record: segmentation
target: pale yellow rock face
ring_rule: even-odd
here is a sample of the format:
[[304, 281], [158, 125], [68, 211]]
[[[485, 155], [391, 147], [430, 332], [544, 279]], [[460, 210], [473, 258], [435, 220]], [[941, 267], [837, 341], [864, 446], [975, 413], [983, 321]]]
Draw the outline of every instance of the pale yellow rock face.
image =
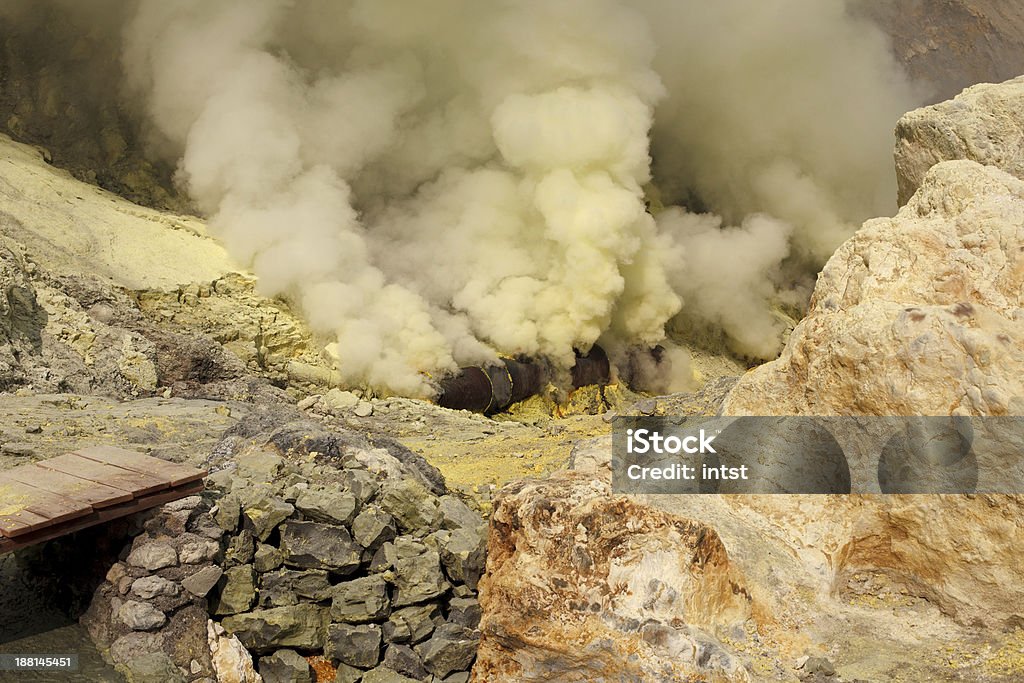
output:
[[895, 155], [899, 205], [904, 205], [921, 186], [930, 167], [944, 161], [963, 159], [997, 167], [1019, 178], [1024, 178], [1024, 76], [998, 84], [983, 83], [968, 88], [953, 99], [907, 113], [897, 123]]
[[819, 277], [807, 317], [797, 326], [780, 358], [744, 375], [722, 407], [725, 415], [846, 414], [877, 415], [995, 415], [1024, 414], [1024, 183], [1004, 172], [969, 161], [951, 161], [932, 168], [919, 191], [895, 217], [870, 220], [832, 256]]
[[0, 135], [0, 234], [21, 243], [45, 270], [96, 274], [129, 289], [172, 289], [185, 283], [209, 282], [238, 269], [221, 245], [206, 235], [204, 224], [196, 218], [165, 213], [138, 206], [102, 189], [76, 180], [66, 172], [48, 165], [38, 150]]

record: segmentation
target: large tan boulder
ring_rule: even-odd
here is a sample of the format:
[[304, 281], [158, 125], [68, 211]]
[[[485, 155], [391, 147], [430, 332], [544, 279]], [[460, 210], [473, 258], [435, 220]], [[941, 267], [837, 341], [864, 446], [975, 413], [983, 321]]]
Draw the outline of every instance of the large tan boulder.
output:
[[897, 123], [895, 155], [899, 205], [905, 204], [921, 185], [929, 169], [942, 161], [966, 159], [997, 167], [1019, 178], [1024, 178], [1024, 76], [998, 84], [983, 83], [969, 88], [951, 100], [909, 112]]
[[780, 358], [742, 376], [723, 404], [724, 414], [990, 415], [1024, 414], [1024, 182], [1000, 170], [970, 161], [951, 161], [932, 167], [915, 197], [893, 218], [873, 219], [838, 249], [821, 273], [806, 318], [795, 328]]

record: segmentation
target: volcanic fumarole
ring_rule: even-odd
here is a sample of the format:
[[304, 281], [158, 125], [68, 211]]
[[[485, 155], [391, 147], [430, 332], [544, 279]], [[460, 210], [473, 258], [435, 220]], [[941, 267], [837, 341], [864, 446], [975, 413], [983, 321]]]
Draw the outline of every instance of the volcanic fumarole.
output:
[[[890, 133], [898, 115], [916, 105], [914, 90], [896, 65], [883, 33], [838, 2], [783, 0], [775, 2], [672, 0], [346, 0], [49, 0], [3, 4], [0, 20], [18, 22], [55, 7], [83, 26], [106, 30], [122, 82], [110, 93], [136, 111], [151, 154], [177, 163], [177, 178], [232, 254], [256, 273], [264, 293], [289, 297], [327, 344], [345, 381], [414, 397], [431, 395], [434, 378], [463, 364], [488, 362], [503, 353], [542, 356], [567, 369], [575, 352], [599, 343], [615, 357], [631, 347], [665, 343], [678, 362], [686, 353], [664, 341], [670, 323], [719, 328], [736, 352], [765, 359], [779, 351], [781, 326], [771, 311], [772, 302], [799, 302], [824, 258], [865, 219], [895, 209]], [[669, 208], [651, 215], [645, 204], [651, 177]], [[675, 381], [690, 377], [684, 361], [676, 363]]]

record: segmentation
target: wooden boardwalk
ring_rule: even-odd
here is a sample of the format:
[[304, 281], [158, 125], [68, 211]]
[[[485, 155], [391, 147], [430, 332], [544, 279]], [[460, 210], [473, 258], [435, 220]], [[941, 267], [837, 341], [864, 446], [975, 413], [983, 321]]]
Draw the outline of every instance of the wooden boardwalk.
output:
[[203, 491], [205, 471], [118, 448], [97, 445], [58, 457], [0, 472], [0, 554], [48, 540]]

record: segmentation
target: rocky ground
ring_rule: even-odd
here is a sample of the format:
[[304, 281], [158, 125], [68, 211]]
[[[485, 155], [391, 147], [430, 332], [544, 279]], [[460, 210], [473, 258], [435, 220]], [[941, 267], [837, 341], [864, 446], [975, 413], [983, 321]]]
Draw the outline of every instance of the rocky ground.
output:
[[[1024, 678], [1023, 509], [1019, 497], [613, 497], [606, 467], [611, 416], [622, 414], [1020, 414], [1024, 218], [1018, 82], [974, 88], [955, 100], [908, 114], [897, 128], [901, 211], [896, 217], [871, 221], [836, 253], [822, 273], [807, 317], [794, 329], [782, 357], [749, 373], [732, 357], [697, 354], [705, 385], [697, 392], [655, 397], [636, 395], [618, 385], [536, 397], [495, 418], [445, 410], [424, 401], [377, 397], [363, 387], [341, 387], [318, 342], [285, 302], [264, 297], [193, 217], [167, 183], [169, 173], [136, 155], [123, 113], [104, 109], [74, 112], [65, 134], [105, 121], [103, 136], [74, 143], [46, 137], [62, 118], [61, 93], [51, 79], [29, 79], [34, 58], [5, 37], [0, 70], [15, 86], [0, 93], [8, 131], [58, 151], [0, 138], [0, 470], [88, 445], [115, 444], [210, 469], [207, 492], [97, 535], [86, 535], [23, 558], [30, 571], [72, 565], [79, 580], [59, 592], [66, 610], [79, 614], [101, 653], [129, 681], [247, 681], [448, 682], [480, 681], [1016, 681]], [[903, 61], [946, 96], [972, 81], [997, 77], [1024, 34], [1019, 17], [1004, 4], [925, 1], [863, 4], [892, 33]], [[103, 73], [88, 57], [89, 35], [66, 70]], [[132, 203], [93, 184], [106, 186], [160, 211]], [[72, 26], [54, 25], [55, 39], [75, 34]], [[947, 69], [950, 49], [967, 55]], [[923, 35], [909, 27], [931, 21]]]

